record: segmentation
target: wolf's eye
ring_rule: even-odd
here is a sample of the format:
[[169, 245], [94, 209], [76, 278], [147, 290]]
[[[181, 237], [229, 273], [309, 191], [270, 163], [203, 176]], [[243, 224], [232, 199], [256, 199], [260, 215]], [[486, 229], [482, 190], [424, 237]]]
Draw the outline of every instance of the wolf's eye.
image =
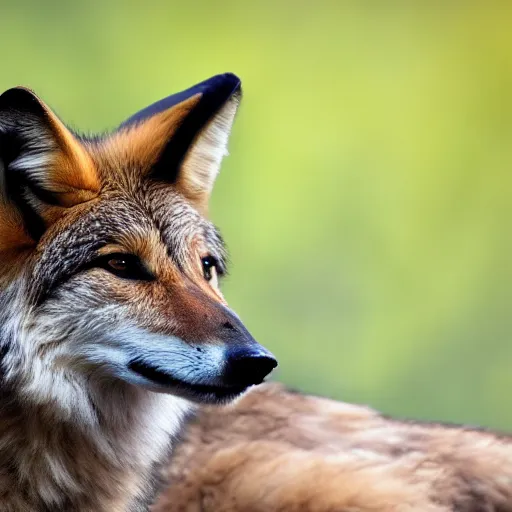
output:
[[148, 269], [143, 264], [137, 256], [130, 254], [114, 253], [116, 254], [109, 254], [101, 257], [95, 262], [95, 266], [102, 268], [121, 278], [136, 280], [152, 280], [154, 277]]
[[212, 270], [216, 270], [218, 263], [216, 258], [210, 255], [207, 256], [202, 258], [201, 259], [202, 266], [204, 278], [208, 281], [212, 281], [211, 280], [213, 276]]
[[127, 258], [113, 258], [109, 260], [108, 259], [108, 264], [111, 269], [117, 272], [126, 272], [128, 268], [129, 264], [126, 259]]

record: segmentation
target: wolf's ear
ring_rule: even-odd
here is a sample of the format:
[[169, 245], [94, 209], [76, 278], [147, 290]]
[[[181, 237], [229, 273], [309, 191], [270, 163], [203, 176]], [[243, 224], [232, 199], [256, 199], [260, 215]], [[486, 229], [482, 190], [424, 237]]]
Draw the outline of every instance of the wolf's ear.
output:
[[215, 76], [189, 89], [166, 98], [140, 111], [122, 124], [120, 134], [131, 135], [131, 147], [146, 159], [151, 160], [150, 178], [175, 184], [179, 190], [202, 210], [206, 210], [209, 197], [223, 157], [227, 154], [227, 142], [239, 103], [241, 94], [241, 83], [238, 77], [230, 73]]
[[91, 199], [98, 193], [100, 187], [99, 180], [91, 158], [82, 146], [51, 110], [30, 90], [23, 88], [13, 88], [0, 95], [0, 193], [4, 210], [8, 204], [15, 206], [22, 217], [27, 231], [36, 241], [51, 223], [62, 214], [64, 209]]

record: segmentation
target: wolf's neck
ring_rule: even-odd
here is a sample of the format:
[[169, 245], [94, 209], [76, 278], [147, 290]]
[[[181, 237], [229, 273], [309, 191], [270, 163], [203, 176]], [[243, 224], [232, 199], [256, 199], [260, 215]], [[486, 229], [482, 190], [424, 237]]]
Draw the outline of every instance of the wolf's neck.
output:
[[187, 408], [186, 402], [171, 396], [152, 393], [124, 386], [119, 389], [103, 390], [100, 403], [93, 396], [99, 390], [91, 390], [91, 401], [97, 421], [82, 422], [80, 417], [63, 420], [56, 404], [37, 404], [24, 400], [8, 386], [0, 397], [0, 508], [6, 512], [25, 510], [43, 511], [110, 512], [145, 511], [153, 498], [151, 478], [156, 466], [164, 460], [169, 451], [172, 438], [178, 431]]

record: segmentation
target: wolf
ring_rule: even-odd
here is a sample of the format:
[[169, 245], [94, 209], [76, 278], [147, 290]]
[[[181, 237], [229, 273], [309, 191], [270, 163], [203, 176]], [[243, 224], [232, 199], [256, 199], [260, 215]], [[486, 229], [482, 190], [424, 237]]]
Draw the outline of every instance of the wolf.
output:
[[151, 501], [152, 476], [156, 467], [164, 460], [186, 414], [198, 403], [225, 403], [241, 395], [248, 387], [261, 383], [277, 363], [273, 355], [254, 340], [235, 313], [227, 305], [218, 285], [226, 271], [227, 255], [220, 233], [208, 219], [208, 201], [227, 146], [228, 138], [241, 97], [240, 79], [226, 72], [146, 107], [106, 135], [82, 136], [67, 128], [55, 113], [29, 89], [17, 87], [0, 95], [0, 507], [1, 511], [104, 512], [146, 511]]

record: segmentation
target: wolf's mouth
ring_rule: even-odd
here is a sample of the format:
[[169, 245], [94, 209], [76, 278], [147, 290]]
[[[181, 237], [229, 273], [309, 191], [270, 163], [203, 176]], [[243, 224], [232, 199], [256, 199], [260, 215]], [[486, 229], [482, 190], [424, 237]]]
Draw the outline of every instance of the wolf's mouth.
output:
[[167, 373], [148, 364], [140, 360], [133, 360], [127, 365], [130, 370], [155, 383], [166, 388], [172, 388], [173, 392], [184, 397], [195, 401], [204, 402], [213, 402], [226, 401], [234, 398], [242, 393], [250, 386], [246, 385], [227, 386], [219, 385], [212, 385], [193, 383], [174, 378]]

